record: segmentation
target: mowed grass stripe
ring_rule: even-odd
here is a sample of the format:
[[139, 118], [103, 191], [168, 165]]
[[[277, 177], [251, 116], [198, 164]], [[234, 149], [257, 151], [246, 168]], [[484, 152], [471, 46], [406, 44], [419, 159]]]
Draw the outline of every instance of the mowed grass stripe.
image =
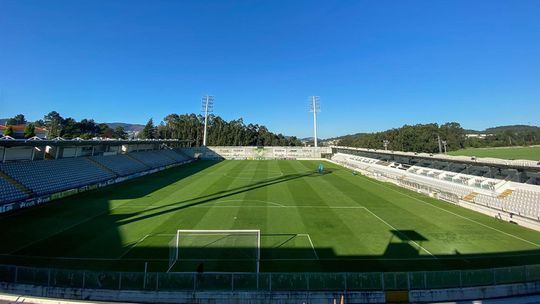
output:
[[[103, 211], [82, 220], [52, 233], [45, 237], [30, 243], [14, 253], [32, 255], [36, 251], [49, 256], [97, 257], [104, 258], [112, 258], [122, 254], [124, 247], [121, 231], [124, 225], [118, 225], [131, 215], [127, 214], [115, 214], [114, 209], [128, 207], [131, 213], [138, 213], [158, 202], [152, 195], [158, 198], [175, 187], [171, 186], [186, 178], [190, 178], [192, 174], [202, 169], [206, 169], [208, 164], [196, 164], [169, 169], [165, 172], [154, 173], [152, 183], [146, 183], [151, 176], [146, 176], [135, 181], [118, 185], [118, 191], [111, 192], [109, 188], [104, 194], [100, 189], [94, 193], [90, 192], [82, 194], [86, 198], [92, 198], [91, 194], [100, 194], [96, 200], [89, 199], [78, 203], [83, 204], [98, 205]], [[122, 197], [123, 203], [114, 207], [105, 207], [113, 204], [106, 204], [107, 197], [114, 199]], [[103, 250], [102, 244], [108, 244], [107, 250]], [[68, 202], [77, 197], [69, 197]], [[131, 202], [136, 202], [134, 206], [130, 206]], [[100, 233], [95, 233], [98, 228]]]
[[[392, 240], [399, 236], [416, 248], [416, 253], [414, 250], [410, 251], [409, 256], [414, 257], [424, 253], [432, 257], [434, 255], [422, 245], [408, 237], [407, 234], [402, 232], [391, 223], [381, 217], [370, 210], [366, 208], [353, 211], [349, 210], [333, 211], [341, 217], [343, 223], [355, 223], [356, 221], [351, 218], [352, 211], [358, 217], [359, 212], [366, 212], [385, 225], [388, 232], [386, 237], [379, 236], [375, 239], [370, 236], [374, 235], [370, 232], [366, 241], [373, 245], [367, 249], [377, 248], [376, 243], [383, 249], [372, 253], [381, 254], [387, 254], [392, 255], [395, 253], [383, 251], [389, 247], [388, 239]], [[321, 193], [329, 193], [334, 196], [339, 192], [341, 198], [334, 202], [334, 204], [361, 205], [353, 199], [361, 196], [356, 194], [354, 198], [351, 194], [351, 190], [357, 188], [354, 184], [336, 174], [327, 174], [318, 179], [314, 179], [314, 183], [320, 184], [315, 189]], [[390, 203], [379, 196], [371, 195], [367, 192], [357, 190], [362, 196], [369, 195], [364, 201], [377, 200], [381, 204]], [[316, 164], [312, 161], [304, 161], [297, 163], [307, 169]], [[341, 170], [329, 164], [328, 164], [327, 170]], [[409, 231], [410, 226], [403, 230]], [[329, 199], [325, 202], [332, 202]], [[402, 243], [403, 247], [407, 244]]]
[[[121, 225], [125, 244], [128, 246], [132, 245], [148, 234], [153, 235], [166, 233], [175, 234], [167, 220], [179, 213], [186, 215], [181, 210], [186, 209], [187, 202], [203, 193], [207, 190], [208, 185], [218, 182], [219, 178], [217, 175], [213, 176], [194, 175], [192, 179], [187, 179], [175, 184], [172, 188], [176, 191], [168, 191], [166, 196], [162, 199], [157, 199], [153, 205], [143, 211], [133, 214], [127, 221], [123, 221]], [[191, 217], [183, 217], [189, 219], [195, 219], [202, 216], [203, 211], [194, 211]], [[220, 163], [216, 163], [213, 169], [218, 170], [226, 165]], [[177, 223], [178, 227], [181, 224]]]
[[[406, 224], [413, 223], [420, 230], [424, 231], [425, 236], [434, 241], [426, 245], [431, 249], [431, 243], [437, 244], [440, 249], [433, 249], [433, 252], [446, 254], [465, 253], [479, 253], [489, 251], [497, 252], [520, 249], [532, 249], [526, 244], [520, 243], [508, 235], [493, 233], [486, 231], [487, 226], [495, 224], [499, 225], [503, 224], [508, 228], [515, 226], [508, 223], [502, 223], [491, 218], [472, 211], [430, 198], [388, 183], [378, 181], [362, 176], [357, 176], [357, 179], [362, 179], [368, 182], [369, 187], [391, 203], [385, 206], [394, 205], [388, 210], [389, 218], [393, 223], [402, 222]], [[417, 221], [398, 212], [391, 212], [397, 209], [410, 210], [408, 214], [413, 214], [424, 220]], [[480, 225], [471, 221], [470, 215], [474, 218], [480, 218], [491, 223]], [[423, 227], [425, 222], [432, 222], [431, 227]], [[456, 212], [448, 212], [448, 208], [453, 208]], [[396, 193], [403, 194], [395, 198]], [[426, 208], [429, 203], [433, 208]], [[418, 197], [422, 198], [419, 202]], [[376, 206], [372, 208], [381, 208]], [[366, 183], [363, 182], [364, 188]]]
[[[522, 248], [530, 250], [531, 246], [538, 247], [533, 243], [537, 243], [540, 238], [538, 232], [502, 221], [493, 218], [452, 204], [436, 200], [392, 184], [379, 181], [363, 176], [358, 176], [377, 188], [391, 196], [392, 193], [399, 194], [416, 209], [425, 213], [428, 217], [432, 214], [443, 213], [440, 219], [444, 218], [444, 214], [448, 214], [447, 224], [452, 225], [462, 225], [466, 231], [477, 231], [480, 235], [484, 235], [494, 241], [489, 244], [498, 246], [497, 240], [511, 242], [502, 246], [508, 249], [513, 250]], [[527, 235], [526, 239], [515, 235], [514, 233]], [[453, 231], [460, 231], [454, 227]], [[484, 250], [489, 248], [482, 247]]]
[[[363, 203], [369, 211], [393, 228], [398, 236], [408, 241], [429, 255], [438, 254], [446, 254], [454, 252], [449, 248], [445, 248], [448, 242], [438, 242], [435, 240], [428, 239], [421, 242], [413, 241], [414, 237], [407, 237], [408, 232], [414, 235], [427, 237], [426, 234], [430, 231], [445, 231], [445, 227], [440, 226], [437, 221], [432, 218], [433, 214], [425, 215], [423, 211], [416, 208], [409, 203], [407, 198], [403, 198], [387, 195], [378, 189], [363, 182], [359, 184], [359, 177], [351, 174], [332, 174], [330, 178], [336, 181], [334, 184], [340, 191], [352, 197], [361, 198]], [[446, 213], [445, 218], [442, 222], [449, 219]]]
[[[262, 266], [264, 271], [336, 271], [358, 270], [367, 271], [415, 269], [451, 269], [457, 267], [483, 267], [540, 263], [536, 244], [540, 244], [540, 236], [538, 232], [495, 220], [487, 216], [392, 185], [361, 176], [353, 176], [348, 169], [327, 163], [328, 174], [320, 175], [315, 171], [320, 161], [202, 161], [158, 173], [104, 189], [89, 192], [9, 216], [0, 216], [0, 232], [2, 236], [2, 249], [26, 246], [19, 253], [34, 256], [89, 258], [123, 258], [119, 263], [90, 261], [77, 264], [50, 260], [42, 265], [104, 269], [141, 270], [145, 260], [154, 261], [150, 268], [157, 270], [167, 270], [168, 244], [177, 229], [261, 229], [263, 234], [277, 234], [263, 241], [265, 259]], [[10, 259], [0, 255], [0, 260], [25, 264], [35, 260], [22, 258]], [[321, 261], [316, 259], [307, 238], [293, 235], [310, 235]], [[419, 250], [420, 245], [436, 255], [442, 260], [434, 260], [426, 253]], [[415, 237], [413, 231], [428, 240], [414, 240], [419, 246], [410, 241]], [[406, 236], [390, 232], [393, 230], [402, 231]], [[415, 259], [424, 259], [421, 264]]]
[[[321, 209], [312, 208], [296, 208], [295, 210], [299, 215], [307, 232], [309, 233], [315, 245], [316, 249], [322, 247], [323, 252], [318, 252], [319, 258], [333, 258], [337, 255], [357, 255], [361, 252], [368, 252], [367, 243], [363, 242], [359, 234], [354, 232], [360, 229], [357, 221], [341, 221], [339, 216], [334, 209], [328, 208], [321, 212]], [[311, 186], [311, 180], [323, 177], [313, 172], [312, 175], [294, 180], [287, 184], [290, 192], [294, 200], [300, 204], [306, 204], [303, 202], [309, 202], [313, 205], [318, 205], [331, 206], [326, 202], [332, 200], [323, 196]], [[378, 232], [384, 235], [383, 225], [374, 221], [371, 227], [379, 227]], [[282, 162], [283, 167], [295, 168], [296, 163]], [[342, 246], [347, 243], [349, 246]]]

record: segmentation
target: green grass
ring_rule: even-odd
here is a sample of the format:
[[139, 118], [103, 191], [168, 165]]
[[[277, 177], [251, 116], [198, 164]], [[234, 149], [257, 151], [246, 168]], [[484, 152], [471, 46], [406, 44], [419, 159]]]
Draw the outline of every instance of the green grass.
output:
[[[387, 271], [464, 269], [540, 263], [540, 233], [440, 201], [388, 184], [357, 175], [342, 167], [326, 163], [326, 174], [316, 174], [319, 161], [200, 161], [113, 186], [56, 201], [49, 204], [0, 217], [0, 263], [50, 267], [143, 271], [145, 262], [149, 262], [149, 271], [164, 271], [168, 269], [169, 243], [177, 229], [261, 229], [261, 271]], [[245, 252], [252, 252], [246, 242], [222, 241], [215, 243], [201, 239], [190, 247], [190, 256], [205, 255], [219, 260], [205, 262], [205, 271], [250, 271], [254, 265]], [[180, 262], [174, 265], [174, 271], [194, 270], [199, 263]], [[241, 260], [219, 261], [226, 258], [237, 257]]]
[[449, 152], [450, 155], [477, 156], [475, 157], [488, 157], [506, 159], [516, 159], [533, 160], [540, 161], [540, 146], [535, 147], [512, 147], [490, 148], [472, 148], [464, 149], [456, 151]]

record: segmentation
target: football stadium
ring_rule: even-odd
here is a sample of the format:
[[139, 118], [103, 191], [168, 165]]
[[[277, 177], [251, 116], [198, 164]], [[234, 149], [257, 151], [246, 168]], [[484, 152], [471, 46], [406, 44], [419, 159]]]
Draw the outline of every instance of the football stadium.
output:
[[2, 203], [0, 226], [2, 233], [0, 279], [8, 286], [39, 286], [78, 290], [100, 290], [99, 295], [107, 299], [107, 291], [174, 291], [190, 295], [194, 292], [323, 292], [339, 292], [350, 296], [365, 292], [357, 299], [385, 301], [394, 297], [412, 299], [417, 291], [482, 287], [511, 293], [509, 285], [518, 284], [530, 292], [540, 278], [539, 189], [537, 185], [540, 168], [535, 161], [514, 161], [344, 147], [180, 147], [185, 143], [175, 140], [5, 140], [1, 142], [4, 163], [0, 164]]
[[97, 304], [118, 303], [215, 304], [506, 303], [540, 303], [540, 17], [540, 0], [373, 1], [134, 0], [0, 0], [0, 304]]

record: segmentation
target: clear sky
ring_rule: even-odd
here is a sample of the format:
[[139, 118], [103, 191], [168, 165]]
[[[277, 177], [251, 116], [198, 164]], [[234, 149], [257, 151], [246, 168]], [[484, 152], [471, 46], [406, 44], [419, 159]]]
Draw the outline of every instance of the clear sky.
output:
[[144, 123], [152, 116], [158, 123], [166, 114], [200, 112], [200, 97], [206, 93], [215, 95], [215, 113], [227, 119], [243, 117], [244, 121], [265, 124], [273, 131], [303, 137], [312, 135], [312, 117], [308, 110], [308, 95], [320, 95], [322, 111], [319, 117], [319, 135], [324, 138], [350, 133], [381, 130], [406, 124], [457, 121], [465, 127], [478, 129], [505, 124], [540, 124], [540, 1], [479, 1], [327, 1], [224, 1], [168, 1], [0, 0], [0, 117], [5, 118], [21, 112], [34, 121], [53, 109], [65, 117], [92, 118], [99, 122], [116, 122]]

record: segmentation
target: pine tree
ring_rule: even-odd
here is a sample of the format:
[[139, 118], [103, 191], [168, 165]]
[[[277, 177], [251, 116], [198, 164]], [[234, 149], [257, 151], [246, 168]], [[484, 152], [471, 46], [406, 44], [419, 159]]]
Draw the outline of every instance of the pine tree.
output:
[[13, 130], [12, 126], [8, 126], [4, 131], [3, 135], [6, 136], [11, 136], [12, 138], [13, 134]]
[[141, 132], [139, 136], [140, 138], [145, 139], [154, 139], [155, 137], [155, 127], [153, 123], [153, 119], [151, 117]]
[[34, 124], [31, 123], [27, 125], [26, 126], [24, 130], [24, 137], [26, 138], [30, 138], [35, 136], [35, 128]]

